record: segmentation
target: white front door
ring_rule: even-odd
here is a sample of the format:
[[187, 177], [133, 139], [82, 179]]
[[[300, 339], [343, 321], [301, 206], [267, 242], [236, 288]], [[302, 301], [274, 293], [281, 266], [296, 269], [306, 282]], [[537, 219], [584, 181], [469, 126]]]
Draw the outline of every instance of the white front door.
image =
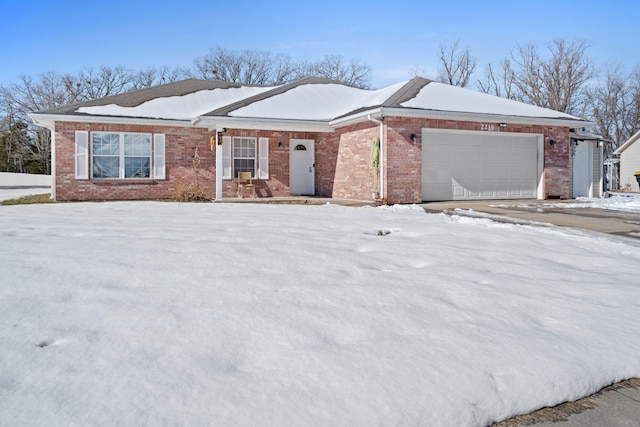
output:
[[573, 197], [593, 197], [592, 180], [592, 144], [588, 141], [579, 141], [575, 147], [573, 162]]
[[314, 140], [302, 139], [290, 139], [290, 195], [315, 195], [315, 187], [314, 182], [315, 178], [314, 167]]

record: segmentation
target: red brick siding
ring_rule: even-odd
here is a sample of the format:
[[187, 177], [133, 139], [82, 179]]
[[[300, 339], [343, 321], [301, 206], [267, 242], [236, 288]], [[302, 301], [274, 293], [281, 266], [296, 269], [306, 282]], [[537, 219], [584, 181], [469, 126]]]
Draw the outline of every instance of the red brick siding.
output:
[[[61, 200], [118, 200], [141, 199], [166, 199], [174, 196], [177, 184], [182, 181], [192, 181], [195, 177], [193, 166], [193, 157], [197, 146], [200, 161], [198, 180], [212, 198], [216, 187], [210, 183], [214, 182], [215, 170], [214, 156], [209, 147], [209, 140], [212, 135], [205, 129], [159, 126], [57, 122], [55, 131], [56, 157], [56, 199]], [[166, 180], [141, 179], [137, 180], [76, 180], [75, 175], [75, 130], [122, 132], [165, 133], [166, 161]]]
[[[211, 151], [209, 142], [214, 133], [198, 128], [162, 126], [56, 122], [56, 200], [122, 200], [145, 199], [169, 199], [174, 197], [177, 185], [181, 182], [189, 183], [194, 181], [193, 157], [197, 146], [200, 161], [198, 171], [198, 182], [211, 198], [215, 197], [215, 151]], [[166, 168], [166, 180], [141, 179], [137, 180], [76, 180], [75, 175], [75, 130], [123, 132], [158, 133], [165, 134]], [[232, 136], [261, 137], [269, 138], [269, 180], [255, 180], [257, 197], [280, 197], [289, 195], [289, 140], [295, 138], [321, 140], [317, 133], [240, 130], [228, 129], [225, 135]], [[237, 180], [223, 180], [223, 197], [235, 197], [237, 190]]]
[[[80, 123], [58, 122], [56, 126], [56, 194], [58, 200], [96, 200], [167, 199], [173, 197], [178, 183], [194, 181], [193, 157], [196, 146], [200, 157], [198, 180], [211, 198], [215, 197], [215, 153], [210, 150], [209, 141], [213, 134], [205, 129], [165, 126]], [[371, 200], [374, 187], [374, 178], [369, 167], [372, 138], [379, 136], [379, 126], [371, 122], [365, 122], [338, 129], [332, 133], [241, 130], [228, 129], [226, 136], [269, 137], [269, 180], [256, 180], [256, 192], [259, 198], [289, 196], [289, 152], [291, 139], [313, 139], [315, 143], [315, 187], [317, 196]], [[75, 130], [126, 132], [164, 133], [166, 140], [166, 180], [75, 180]], [[416, 203], [421, 201], [422, 128], [456, 129], [481, 131], [483, 123], [448, 120], [386, 117], [384, 128], [385, 143], [384, 154], [386, 161], [385, 175], [386, 201], [390, 203]], [[565, 127], [556, 127], [510, 124], [504, 129], [497, 123], [489, 123], [497, 131], [544, 134], [544, 165], [545, 197], [570, 198], [569, 129]], [[223, 197], [235, 197], [237, 188], [236, 180], [223, 180]], [[549, 139], [556, 141], [555, 147], [550, 147]], [[415, 141], [409, 137], [415, 133]]]
[[[553, 197], [570, 198], [569, 139], [569, 128], [532, 125], [509, 124], [502, 128], [498, 122], [494, 123], [430, 119], [387, 117], [385, 121], [387, 145], [387, 202], [392, 203], [411, 203], [421, 201], [422, 147], [421, 128], [481, 131], [487, 124], [492, 131], [499, 132], [531, 133], [544, 135], [544, 192], [545, 198]], [[416, 142], [412, 143], [410, 136], [413, 132], [416, 136]], [[552, 147], [549, 143], [550, 138], [557, 143]]]
[[320, 164], [324, 173], [330, 172], [329, 176], [322, 176], [322, 196], [363, 200], [372, 200], [372, 193], [375, 189], [374, 176], [369, 166], [371, 153], [372, 140], [379, 135], [379, 127], [374, 123], [366, 122], [339, 129], [337, 132], [327, 135], [327, 142], [317, 155], [321, 160]]

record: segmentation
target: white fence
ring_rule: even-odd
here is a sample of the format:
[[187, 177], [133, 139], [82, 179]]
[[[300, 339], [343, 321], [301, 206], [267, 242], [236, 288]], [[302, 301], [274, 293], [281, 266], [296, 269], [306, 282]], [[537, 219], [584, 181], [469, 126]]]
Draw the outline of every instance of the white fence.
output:
[[30, 174], [10, 173], [0, 172], [0, 188], [41, 187], [50, 187], [52, 183], [52, 179], [51, 175]]

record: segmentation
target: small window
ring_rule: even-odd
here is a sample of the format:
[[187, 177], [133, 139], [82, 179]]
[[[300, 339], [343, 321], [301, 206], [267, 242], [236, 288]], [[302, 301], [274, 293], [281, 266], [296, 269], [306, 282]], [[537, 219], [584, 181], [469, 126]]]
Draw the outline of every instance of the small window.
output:
[[294, 147], [295, 152], [296, 151], [305, 151], [307, 150], [306, 146], [302, 144], [299, 144]]
[[251, 172], [252, 176], [256, 176], [256, 138], [240, 137], [235, 137], [233, 140], [233, 166], [234, 170], [233, 175], [234, 179], [238, 177], [239, 172]]

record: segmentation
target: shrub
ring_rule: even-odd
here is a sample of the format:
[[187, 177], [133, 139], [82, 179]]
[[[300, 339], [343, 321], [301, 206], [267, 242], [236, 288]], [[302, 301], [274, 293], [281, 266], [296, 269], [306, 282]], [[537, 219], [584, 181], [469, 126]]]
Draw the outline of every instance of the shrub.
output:
[[210, 199], [207, 195], [205, 190], [199, 186], [197, 182], [189, 183], [179, 182], [176, 188], [175, 193], [175, 200], [182, 202], [196, 202], [209, 201]]

